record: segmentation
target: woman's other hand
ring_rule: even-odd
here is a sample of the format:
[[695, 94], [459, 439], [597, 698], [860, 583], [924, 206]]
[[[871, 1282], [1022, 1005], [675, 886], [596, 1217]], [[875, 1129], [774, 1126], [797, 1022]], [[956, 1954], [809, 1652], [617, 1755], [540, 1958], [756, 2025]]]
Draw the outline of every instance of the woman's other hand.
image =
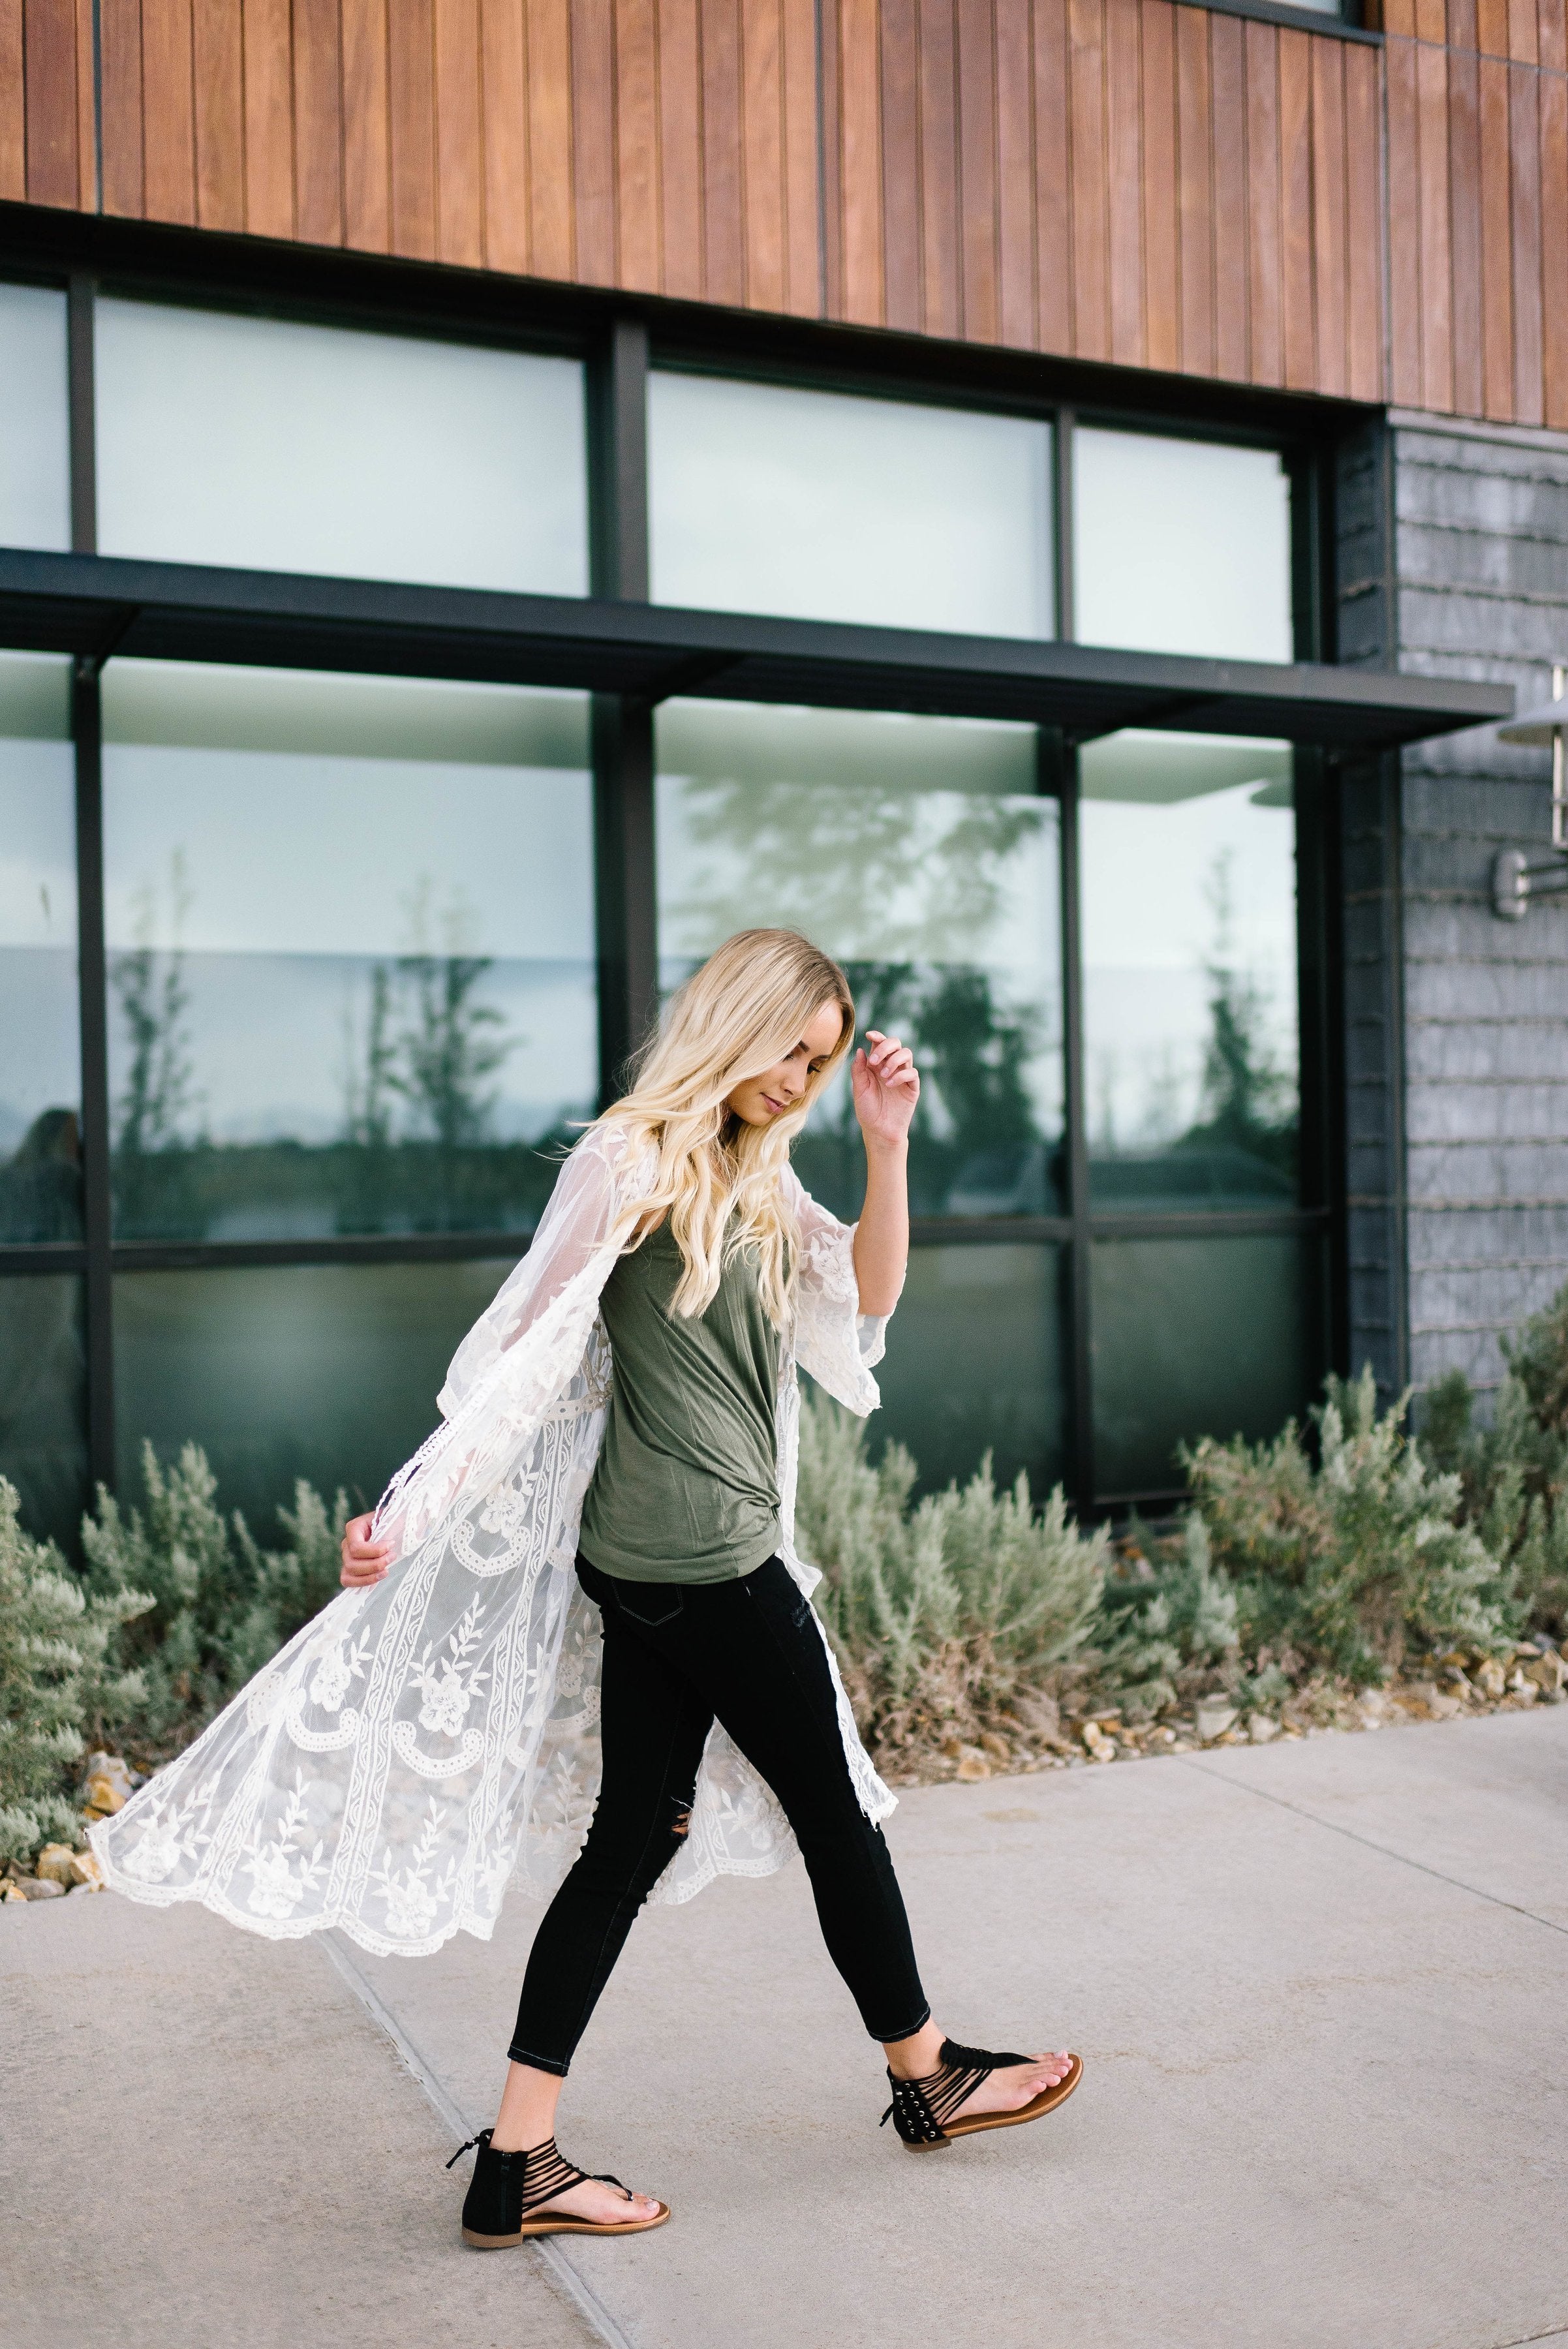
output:
[[906, 1142], [919, 1092], [919, 1080], [911, 1051], [896, 1038], [868, 1030], [866, 1047], [856, 1052], [851, 1071], [854, 1106], [867, 1145], [898, 1145]]
[[391, 1561], [391, 1548], [389, 1543], [372, 1541], [373, 1515], [366, 1514], [348, 1521], [340, 1544], [341, 1582], [346, 1588], [369, 1588], [384, 1578]]

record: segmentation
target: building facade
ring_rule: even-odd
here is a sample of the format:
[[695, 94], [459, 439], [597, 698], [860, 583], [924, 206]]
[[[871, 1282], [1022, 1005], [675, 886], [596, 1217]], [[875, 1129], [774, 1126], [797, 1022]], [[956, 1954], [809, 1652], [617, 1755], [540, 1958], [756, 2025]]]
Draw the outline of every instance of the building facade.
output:
[[[576, 1122], [615, 1089], [663, 993], [732, 928], [788, 921], [846, 961], [866, 1019], [913, 1036], [929, 1078], [912, 1157], [915, 1252], [884, 1378], [887, 1422], [933, 1482], [993, 1460], [1096, 1507], [1169, 1495], [1183, 1441], [1275, 1430], [1335, 1366], [1422, 1388], [1453, 1363], [1495, 1385], [1505, 1331], [1568, 1278], [1568, 933], [1558, 900], [1499, 918], [1494, 859], [1550, 840], [1551, 753], [1501, 741], [1498, 721], [1547, 695], [1568, 634], [1568, 61], [1563, 0], [1389, 0], [1382, 24], [1259, 0], [0, 0], [0, 1461], [37, 1526], [68, 1533], [92, 1479], [132, 1485], [141, 1446], [205, 1445], [226, 1498], [263, 1520], [300, 1475], [367, 1498], [427, 1430], [446, 1356], [526, 1239]], [[843, 1098], [822, 1106], [798, 1153], [810, 1187], [853, 1215], [857, 1158]]]

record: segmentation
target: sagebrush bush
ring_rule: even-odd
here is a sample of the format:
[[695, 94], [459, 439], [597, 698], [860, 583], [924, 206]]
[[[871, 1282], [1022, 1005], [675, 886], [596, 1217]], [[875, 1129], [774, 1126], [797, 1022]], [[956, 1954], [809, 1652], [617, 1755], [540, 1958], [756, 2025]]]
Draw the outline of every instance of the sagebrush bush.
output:
[[[803, 1399], [796, 1520], [800, 1551], [825, 1573], [816, 1598], [864, 1736], [879, 1760], [897, 1766], [997, 1728], [1054, 1735], [1054, 1698], [1075, 1717], [1116, 1709], [1127, 1723], [1150, 1720], [1220, 1688], [1241, 1712], [1274, 1712], [1309, 1682], [1332, 1692], [1370, 1684], [1446, 1650], [1503, 1654], [1523, 1629], [1568, 1631], [1568, 1288], [1505, 1349], [1509, 1367], [1490, 1425], [1479, 1424], [1472, 1392], [1456, 1372], [1427, 1396], [1419, 1441], [1408, 1435], [1404, 1401], [1379, 1415], [1370, 1371], [1354, 1385], [1329, 1380], [1312, 1443], [1293, 1423], [1271, 1443], [1203, 1441], [1184, 1455], [1191, 1501], [1174, 1530], [1125, 1529], [1117, 1558], [1108, 1530], [1075, 1525], [1059, 1487], [1037, 1508], [1024, 1477], [999, 1492], [988, 1456], [967, 1483], [916, 1500], [917, 1464], [895, 1443], [870, 1462], [866, 1424], [812, 1392]], [[281, 1549], [264, 1549], [239, 1514], [223, 1515], [205, 1455], [190, 1444], [169, 1467], [144, 1448], [141, 1503], [125, 1509], [105, 1493], [83, 1527], [84, 1575], [20, 1527], [16, 1491], [0, 1479], [0, 1866], [51, 1839], [81, 1841], [74, 1768], [88, 1745], [116, 1743], [142, 1768], [176, 1753], [338, 1588], [338, 1542], [349, 1505], [298, 1483]]]
[[148, 1445], [143, 1454], [143, 1506], [125, 1509], [100, 1489], [97, 1516], [82, 1523], [86, 1571], [76, 1575], [53, 1546], [30, 1539], [19, 1526], [16, 1494], [0, 1478], [0, 1863], [27, 1857], [47, 1840], [83, 1841], [74, 1766], [90, 1745], [119, 1744], [140, 1766], [152, 1766], [179, 1750], [338, 1588], [338, 1540], [349, 1506], [340, 1492], [331, 1511], [308, 1484], [296, 1485], [295, 1509], [278, 1511], [287, 1539], [281, 1551], [263, 1550], [238, 1512], [225, 1519], [216, 1505], [214, 1478], [200, 1448], [189, 1444], [167, 1469]]
[[119, 1660], [119, 1639], [125, 1626], [153, 1604], [149, 1594], [123, 1583], [111, 1591], [88, 1592], [54, 1545], [34, 1540], [21, 1528], [17, 1491], [0, 1477], [0, 1864], [27, 1857], [48, 1839], [82, 1844], [82, 1821], [67, 1793], [70, 1768], [86, 1753], [89, 1733], [130, 1720], [147, 1693], [141, 1676]]
[[1148, 1578], [1107, 1583], [1098, 1614], [1092, 1666], [1096, 1682], [1129, 1721], [1148, 1720], [1207, 1686], [1235, 1656], [1238, 1642], [1237, 1596], [1227, 1576], [1214, 1565], [1209, 1530], [1199, 1511], [1189, 1511], [1175, 1543], [1161, 1543], [1139, 1529], [1139, 1554], [1148, 1567]]
[[1205, 1440], [1183, 1455], [1195, 1508], [1205, 1523], [1217, 1564], [1235, 1588], [1238, 1640], [1243, 1651], [1262, 1648], [1362, 1687], [1382, 1680], [1413, 1656], [1453, 1648], [1484, 1651], [1507, 1648], [1521, 1619], [1511, 1572], [1492, 1556], [1476, 1526], [1466, 1521], [1461, 1476], [1436, 1468], [1407, 1432], [1404, 1399], [1380, 1416], [1370, 1369], [1355, 1384], [1330, 1379], [1325, 1402], [1314, 1410], [1321, 1457], [1314, 1463], [1294, 1422], [1269, 1444]]
[[1560, 1637], [1568, 1630], [1568, 1289], [1567, 1286], [1502, 1347], [1508, 1367], [1490, 1426], [1478, 1423], [1475, 1395], [1462, 1371], [1453, 1370], [1425, 1397], [1419, 1436], [1422, 1450], [1438, 1471], [1459, 1476], [1466, 1514], [1491, 1555], [1510, 1568], [1519, 1610], [1531, 1626]]
[[107, 1598], [130, 1588], [150, 1594], [150, 1604], [124, 1636], [126, 1659], [140, 1669], [145, 1692], [130, 1727], [140, 1745], [154, 1755], [185, 1743], [338, 1589], [338, 1541], [349, 1510], [340, 1491], [330, 1512], [311, 1485], [296, 1483], [295, 1509], [277, 1512], [289, 1540], [280, 1553], [263, 1550], [238, 1511], [226, 1518], [216, 1503], [216, 1481], [200, 1447], [187, 1444], [173, 1465], [164, 1468], [149, 1444], [142, 1455], [143, 1506], [123, 1510], [114, 1496], [100, 1491], [97, 1518], [83, 1521], [87, 1589]]
[[861, 1728], [874, 1746], [892, 1751], [947, 1734], [973, 1735], [1007, 1709], [1020, 1691], [1084, 1648], [1093, 1629], [1110, 1560], [1109, 1537], [1103, 1528], [1082, 1533], [1069, 1516], [1059, 1487], [1036, 1513], [1023, 1475], [1008, 1492], [996, 1490], [989, 1454], [970, 1482], [913, 1503], [917, 1467], [903, 1447], [890, 1444], [875, 1467], [867, 1460], [865, 1423], [815, 1394], [803, 1400], [796, 1527], [801, 1553], [824, 1571], [816, 1602], [837, 1651]]

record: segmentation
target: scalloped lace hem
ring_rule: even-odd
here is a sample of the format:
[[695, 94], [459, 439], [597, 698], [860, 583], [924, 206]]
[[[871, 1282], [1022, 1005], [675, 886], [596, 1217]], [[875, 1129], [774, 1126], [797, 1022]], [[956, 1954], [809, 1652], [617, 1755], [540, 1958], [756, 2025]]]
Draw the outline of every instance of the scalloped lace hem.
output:
[[492, 1940], [495, 1920], [468, 1909], [456, 1915], [438, 1932], [419, 1941], [390, 1940], [348, 1912], [326, 1914], [304, 1920], [265, 1918], [234, 1905], [216, 1888], [153, 1886], [130, 1878], [98, 1852], [108, 1889], [143, 1904], [161, 1909], [193, 1903], [244, 1930], [266, 1940], [301, 1940], [318, 1931], [337, 1930], [372, 1955], [418, 1957], [434, 1953], [462, 1930], [483, 1941]]
[[[455, 1915], [440, 1931], [418, 1941], [389, 1939], [347, 1910], [308, 1918], [267, 1918], [234, 1905], [217, 1887], [156, 1885], [130, 1877], [99, 1847], [96, 1825], [88, 1837], [103, 1870], [106, 1889], [143, 1905], [163, 1909], [193, 1903], [245, 1931], [266, 1940], [302, 1940], [317, 1932], [338, 1930], [370, 1955], [420, 1957], [435, 1953], [461, 1931], [484, 1942], [491, 1941], [497, 1919], [467, 1909]], [[799, 1854], [792, 1840], [758, 1856], [719, 1859], [709, 1856], [667, 1884], [661, 1878], [649, 1895], [649, 1905], [683, 1906], [723, 1875], [759, 1880], [778, 1872]], [[524, 1897], [547, 1904], [558, 1886], [540, 1887], [518, 1874], [513, 1880]]]

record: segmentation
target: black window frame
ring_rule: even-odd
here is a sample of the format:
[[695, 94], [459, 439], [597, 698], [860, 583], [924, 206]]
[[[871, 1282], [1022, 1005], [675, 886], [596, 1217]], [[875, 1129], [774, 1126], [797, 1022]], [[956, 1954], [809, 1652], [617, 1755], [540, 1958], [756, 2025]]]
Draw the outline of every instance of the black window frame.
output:
[[[115, 1484], [112, 1281], [119, 1272], [213, 1267], [469, 1259], [523, 1252], [517, 1233], [237, 1242], [128, 1242], [112, 1235], [103, 882], [101, 670], [119, 647], [143, 655], [103, 581], [161, 567], [99, 563], [96, 553], [93, 317], [99, 293], [582, 357], [587, 365], [590, 610], [649, 612], [647, 374], [652, 365], [1039, 418], [1054, 424], [1057, 633], [1053, 647], [1073, 650], [1072, 447], [1075, 422], [1278, 448], [1291, 474], [1294, 669], [1272, 673], [1318, 698], [1288, 705], [1296, 743], [1303, 1188], [1295, 1209], [1166, 1216], [1096, 1213], [1088, 1193], [1077, 856], [1079, 742], [1124, 723], [1202, 724], [1216, 689], [1266, 691], [1245, 663], [1170, 663], [1099, 652], [1056, 667], [1140, 696], [1112, 723], [1052, 723], [1049, 678], [1023, 682], [1036, 712], [1039, 789], [1058, 800], [1068, 1200], [1060, 1216], [919, 1220], [914, 1244], [1044, 1241], [1064, 1248], [1063, 1361], [1070, 1408], [1068, 1491], [1081, 1510], [1097, 1506], [1088, 1268], [1096, 1239], [1288, 1232], [1319, 1238], [1336, 1268], [1324, 1300], [1322, 1361], [1335, 1360], [1344, 1222], [1334, 791], [1345, 743], [1384, 745], [1501, 713], [1507, 697], [1491, 690], [1343, 672], [1324, 685], [1334, 658], [1333, 450], [1365, 409], [829, 326], [769, 319], [395, 262], [263, 246], [240, 239], [0, 209], [0, 275], [62, 286], [67, 295], [72, 547], [68, 557], [0, 557], [0, 644], [71, 649], [80, 936], [83, 1240], [0, 1246], [0, 1274], [76, 1272], [86, 1288], [88, 1466], [93, 1483]], [[593, 689], [591, 720], [601, 1095], [611, 1097], [657, 1005], [653, 714], [659, 700], [708, 689], [747, 699], [732, 647], [691, 641]], [[265, 583], [297, 629], [295, 657], [277, 658], [275, 635], [250, 657], [271, 666], [377, 667], [375, 657], [344, 662], [325, 617], [331, 585], [303, 574]], [[729, 631], [738, 643], [784, 640], [787, 657], [839, 659], [895, 635], [759, 621]], [[347, 629], [394, 622], [401, 606], [468, 626], [477, 599], [467, 590], [388, 591]], [[924, 698], [896, 705], [966, 714], [957, 664], [944, 672], [940, 638], [909, 637], [920, 660]], [[68, 623], [16, 619], [37, 579], [45, 599], [79, 584]], [[196, 573], [165, 565], [154, 591], [187, 588]]]

